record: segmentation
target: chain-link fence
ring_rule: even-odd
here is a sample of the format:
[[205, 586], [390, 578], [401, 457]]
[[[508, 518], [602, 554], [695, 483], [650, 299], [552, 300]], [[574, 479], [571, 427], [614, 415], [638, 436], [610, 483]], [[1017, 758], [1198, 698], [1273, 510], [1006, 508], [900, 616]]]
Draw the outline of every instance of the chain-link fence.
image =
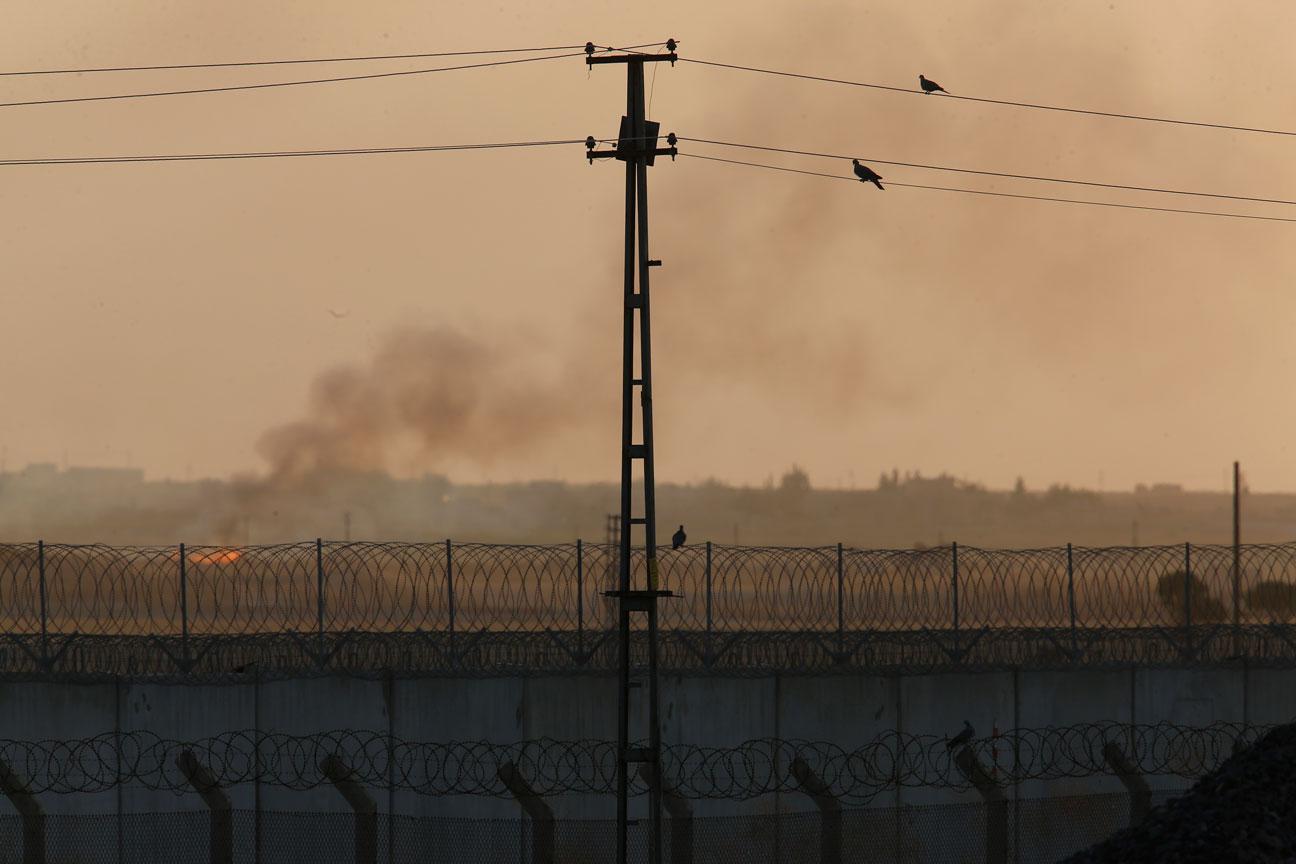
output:
[[[718, 864], [818, 864], [826, 860], [875, 862], [879, 864], [956, 864], [962, 862], [1005, 864], [1048, 864], [1103, 839], [1128, 823], [1128, 800], [1119, 794], [1008, 801], [1004, 807], [1005, 844], [997, 859], [986, 858], [990, 808], [978, 802], [855, 809], [840, 812], [839, 838], [825, 845], [823, 816], [806, 812], [664, 821], [664, 859], [671, 864], [712, 861]], [[441, 862], [496, 864], [533, 864], [538, 860], [529, 819], [466, 819], [378, 814], [371, 844], [357, 849], [356, 819], [349, 813], [234, 810], [228, 814], [229, 864], [352, 864], [363, 859], [378, 864]], [[212, 816], [202, 811], [89, 815], [45, 816], [45, 860], [51, 864], [211, 864]], [[582, 864], [614, 860], [616, 823], [611, 820], [557, 820], [553, 825], [552, 861]], [[0, 815], [0, 863], [24, 861], [23, 824], [18, 816]], [[631, 827], [632, 861], [646, 861], [646, 825]]]
[[[380, 544], [321, 542], [253, 547], [125, 547], [24, 544], [0, 545], [0, 674], [100, 677], [227, 677], [254, 663], [264, 676], [331, 671], [353, 674], [485, 674], [615, 669], [614, 609], [603, 593], [615, 582], [617, 549], [606, 545]], [[661, 605], [662, 668], [753, 673], [867, 668], [882, 670], [1189, 663], [1245, 659], [1259, 663], [1296, 661], [1296, 544], [988, 550], [951, 546], [919, 551], [718, 546], [708, 543], [659, 552], [660, 584], [677, 595]], [[634, 572], [646, 570], [641, 550], [635, 550]]]

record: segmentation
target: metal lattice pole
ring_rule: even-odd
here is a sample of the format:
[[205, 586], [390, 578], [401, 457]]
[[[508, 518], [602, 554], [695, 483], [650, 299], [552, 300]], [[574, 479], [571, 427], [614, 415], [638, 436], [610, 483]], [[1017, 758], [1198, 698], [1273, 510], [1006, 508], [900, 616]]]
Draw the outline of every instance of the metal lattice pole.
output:
[[[659, 590], [656, 533], [649, 288], [649, 269], [661, 263], [648, 257], [647, 170], [659, 155], [676, 155], [674, 134], [668, 136], [669, 148], [657, 147], [659, 125], [645, 118], [644, 63], [676, 60], [675, 41], [670, 40], [667, 54], [595, 54], [595, 45], [586, 44], [587, 65], [621, 63], [627, 66], [627, 104], [615, 150], [597, 151], [594, 137], [587, 138], [588, 159], [613, 158], [626, 162], [625, 235], [622, 376], [622, 409], [618, 577], [617, 590], [608, 593], [618, 599], [619, 672], [618, 677], [617, 827], [617, 861], [622, 864], [628, 861], [629, 795], [630, 764], [658, 764], [660, 755], [659, 701], [658, 690], [657, 600], [671, 592]], [[631, 646], [631, 614], [642, 613], [647, 619], [646, 737], [648, 746], [631, 746], [630, 694], [638, 682], [632, 681]], [[649, 812], [648, 861], [652, 864], [662, 861], [660, 771], [649, 773]], [[642, 525], [647, 585], [636, 589], [632, 575], [632, 529]], [[634, 516], [633, 481], [635, 460], [642, 464], [642, 515]], [[635, 441], [634, 395], [637, 387], [640, 405], [640, 439]], [[638, 372], [635, 367], [636, 328], [638, 332]]]

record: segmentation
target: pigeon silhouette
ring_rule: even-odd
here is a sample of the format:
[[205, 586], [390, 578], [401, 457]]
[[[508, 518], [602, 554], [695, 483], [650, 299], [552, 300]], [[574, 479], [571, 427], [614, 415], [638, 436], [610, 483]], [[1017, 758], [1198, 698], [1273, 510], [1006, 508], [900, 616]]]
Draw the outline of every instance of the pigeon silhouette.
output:
[[926, 78], [921, 73], [919, 77], [921, 89], [928, 95], [936, 91], [949, 93], [936, 82]]
[[951, 751], [970, 742], [975, 735], [975, 730], [969, 722], [965, 719], [963, 729], [955, 736], [947, 742], [947, 751]]
[[881, 176], [864, 164], [853, 158], [852, 162], [854, 172], [861, 182], [871, 182], [880, 190], [884, 188], [880, 182]]
[[687, 537], [683, 525], [680, 525], [678, 530], [672, 535], [672, 550], [678, 550], [685, 544]]

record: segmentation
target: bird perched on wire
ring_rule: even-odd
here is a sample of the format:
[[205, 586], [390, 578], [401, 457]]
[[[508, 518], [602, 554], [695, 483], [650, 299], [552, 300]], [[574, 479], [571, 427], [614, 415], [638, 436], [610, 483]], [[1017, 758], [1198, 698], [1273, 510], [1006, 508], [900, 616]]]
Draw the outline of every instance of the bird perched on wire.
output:
[[879, 181], [883, 178], [866, 165], [861, 164], [857, 159], [853, 159], [852, 162], [854, 172], [861, 182], [872, 182], [879, 189], [885, 189]]
[[679, 550], [686, 542], [687, 536], [684, 530], [682, 523], [672, 537], [672, 550]]
[[919, 77], [921, 89], [929, 95], [935, 91], [949, 93], [936, 82], [926, 78], [921, 73]]
[[967, 744], [972, 740], [975, 735], [975, 730], [969, 722], [965, 719], [963, 729], [955, 736], [947, 742], [947, 751], [951, 751]]

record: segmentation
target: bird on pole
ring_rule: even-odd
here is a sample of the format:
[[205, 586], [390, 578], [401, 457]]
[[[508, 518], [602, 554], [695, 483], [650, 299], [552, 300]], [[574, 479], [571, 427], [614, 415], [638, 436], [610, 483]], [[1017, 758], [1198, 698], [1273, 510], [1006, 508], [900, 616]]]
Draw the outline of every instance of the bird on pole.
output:
[[857, 159], [853, 159], [852, 162], [854, 172], [861, 182], [871, 182], [880, 190], [885, 189], [879, 181], [883, 178], [866, 165], [861, 164]]
[[686, 542], [687, 536], [684, 530], [682, 523], [672, 537], [672, 550], [679, 550]]
[[919, 77], [921, 89], [928, 95], [936, 91], [949, 93], [936, 82], [926, 78], [921, 73]]
[[975, 730], [969, 722], [965, 719], [963, 729], [947, 742], [947, 751], [952, 751], [969, 743], [975, 735]]

